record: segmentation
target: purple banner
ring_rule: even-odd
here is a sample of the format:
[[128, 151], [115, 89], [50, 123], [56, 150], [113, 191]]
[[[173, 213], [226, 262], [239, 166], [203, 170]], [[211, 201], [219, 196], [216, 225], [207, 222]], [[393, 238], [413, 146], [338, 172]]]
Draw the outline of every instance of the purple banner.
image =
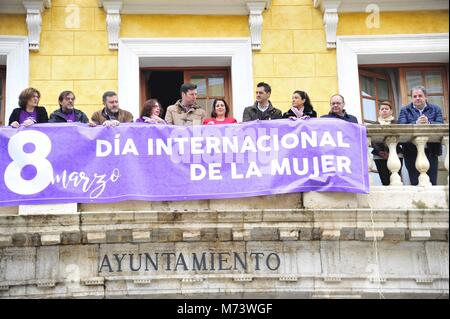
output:
[[244, 197], [295, 192], [322, 191], [369, 193], [367, 162], [366, 130], [364, 126], [333, 119], [259, 121], [239, 124], [184, 127], [164, 125], [132, 124], [122, 124], [116, 128], [89, 127], [84, 124], [40, 124], [27, 128], [14, 129], [7, 127], [0, 128], [0, 205], [36, 204], [77, 202], [81, 203], [108, 202], [127, 200], [152, 200], [165, 201]]

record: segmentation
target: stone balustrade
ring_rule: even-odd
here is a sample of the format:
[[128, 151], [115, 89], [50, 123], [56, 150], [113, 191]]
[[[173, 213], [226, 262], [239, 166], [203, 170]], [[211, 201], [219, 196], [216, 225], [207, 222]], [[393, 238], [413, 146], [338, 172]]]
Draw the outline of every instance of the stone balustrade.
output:
[[[449, 130], [448, 125], [444, 124], [434, 125], [374, 125], [367, 125], [367, 142], [369, 147], [373, 143], [385, 143], [389, 149], [389, 155], [387, 164], [388, 168], [391, 173], [390, 180], [390, 186], [398, 186], [403, 185], [399, 173], [401, 166], [400, 160], [396, 150], [398, 143], [413, 143], [417, 148], [417, 152], [416, 167], [420, 174], [418, 186], [426, 187], [431, 185], [427, 172], [430, 166], [429, 162], [425, 154], [425, 148], [427, 143], [440, 143], [445, 147], [446, 153], [444, 164], [448, 175], [449, 163], [449, 154], [448, 150], [449, 144]], [[370, 173], [373, 166], [373, 159], [372, 154], [368, 150], [368, 165]], [[448, 184], [448, 176], [447, 178], [447, 186]]]

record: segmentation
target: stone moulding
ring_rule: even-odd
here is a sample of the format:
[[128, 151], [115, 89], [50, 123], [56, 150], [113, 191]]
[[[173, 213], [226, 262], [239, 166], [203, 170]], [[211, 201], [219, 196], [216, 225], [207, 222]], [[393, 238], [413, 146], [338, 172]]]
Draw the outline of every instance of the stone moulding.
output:
[[[137, 214], [137, 219], [133, 214], [82, 212], [78, 215], [0, 216], [0, 247], [54, 246], [59, 245], [117, 243], [147, 243], [170, 242], [196, 243], [213, 241], [226, 242], [244, 242], [253, 240], [292, 242], [315, 240], [338, 241], [369, 241], [374, 239], [386, 241], [442, 241], [448, 239], [448, 208], [433, 208], [433, 201], [419, 198], [411, 204], [421, 206], [432, 205], [428, 208], [380, 209], [368, 208], [342, 209], [297, 209], [263, 210], [256, 211], [245, 219], [241, 213], [212, 211], [208, 212], [184, 212], [174, 222], [173, 215], [178, 213], [169, 212], [161, 213], [149, 212], [145, 222], [142, 221], [141, 213]], [[406, 201], [398, 193], [397, 198]], [[413, 194], [404, 192], [405, 197]]]
[[[356, 294], [368, 296], [373, 296], [379, 293], [378, 289], [374, 290], [374, 287], [379, 287], [387, 297], [391, 293], [398, 298], [400, 291], [428, 298], [435, 296], [448, 297], [448, 276], [426, 276], [418, 277], [413, 275], [389, 276], [364, 276], [315, 274], [296, 276], [259, 275], [251, 276], [241, 276], [229, 275], [205, 275], [201, 277], [196, 276], [190, 277], [175, 275], [164, 276], [158, 275], [151, 279], [135, 276], [92, 277], [75, 282], [47, 279], [43, 280], [11, 281], [0, 282], [0, 298], [16, 297], [26, 297], [19, 292], [26, 292], [22, 287], [27, 287], [28, 293], [36, 297], [75, 297], [79, 296], [84, 297], [101, 294], [106, 295], [130, 295], [157, 296], [165, 293], [169, 296], [179, 296], [180, 289], [184, 290], [182, 294], [192, 296], [208, 293], [219, 296], [224, 288], [239, 293], [257, 290], [276, 293], [290, 292], [291, 296], [307, 292], [311, 294], [324, 292], [343, 293], [351, 291]], [[270, 288], [260, 288], [261, 283], [269, 284]], [[33, 291], [33, 285], [37, 288]]]
[[146, 1], [124, 0], [119, 1], [111, 0], [99, 0], [99, 7], [103, 7], [107, 15], [106, 20], [108, 35], [109, 48], [112, 50], [117, 50], [120, 31], [120, 14], [180, 14], [203, 15], [249, 15], [248, 23], [251, 36], [252, 50], [261, 50], [261, 40], [263, 20], [262, 12], [270, 8], [271, 0], [239, 0], [229, 1], [207, 0], [182, 0], [168, 1], [152, 0]]

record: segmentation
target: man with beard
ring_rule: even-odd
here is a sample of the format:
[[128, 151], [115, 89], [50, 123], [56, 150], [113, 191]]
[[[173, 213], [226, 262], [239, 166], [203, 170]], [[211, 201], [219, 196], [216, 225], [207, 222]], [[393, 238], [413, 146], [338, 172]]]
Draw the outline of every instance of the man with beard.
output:
[[58, 100], [60, 108], [56, 110], [51, 114], [49, 119], [49, 123], [74, 122], [88, 123], [89, 120], [85, 113], [79, 110], [74, 108], [75, 96], [73, 92], [69, 91], [64, 91], [60, 93]]
[[116, 93], [112, 91], [108, 91], [104, 93], [102, 98], [104, 106], [102, 110], [97, 111], [92, 115], [91, 119], [95, 124], [109, 127], [114, 126], [118, 126], [120, 123], [133, 122], [133, 116], [130, 112], [120, 109], [119, 106], [118, 97]]

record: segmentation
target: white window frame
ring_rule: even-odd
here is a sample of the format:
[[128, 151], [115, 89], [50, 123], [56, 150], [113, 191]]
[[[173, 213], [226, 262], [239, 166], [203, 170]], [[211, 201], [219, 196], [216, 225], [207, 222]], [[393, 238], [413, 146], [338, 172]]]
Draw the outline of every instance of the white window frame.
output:
[[18, 107], [18, 96], [22, 90], [28, 87], [29, 79], [29, 57], [28, 38], [19, 36], [0, 36], [0, 56], [6, 56], [6, 85], [5, 116], [5, 123], [7, 126], [8, 119], [14, 108]]
[[449, 33], [445, 34], [422, 34], [400, 35], [355, 36], [341, 36], [337, 37], [337, 69], [339, 93], [345, 97], [347, 112], [357, 117], [360, 122], [362, 118], [361, 114], [360, 91], [358, 65], [363, 64], [413, 63], [448, 63], [449, 43]]
[[[253, 81], [252, 50], [250, 38], [123, 38], [119, 40], [118, 59], [118, 92], [122, 107], [132, 113], [134, 118], [138, 118], [139, 112], [140, 83], [139, 79], [140, 59], [165, 59], [182, 66], [184, 60], [198, 58], [207, 66], [209, 58], [212, 65], [217, 66], [217, 59], [230, 60], [229, 64], [223, 66], [231, 66], [231, 81], [233, 108], [233, 113], [238, 121], [241, 121], [244, 108], [253, 103]], [[172, 65], [160, 65], [162, 67]]]

